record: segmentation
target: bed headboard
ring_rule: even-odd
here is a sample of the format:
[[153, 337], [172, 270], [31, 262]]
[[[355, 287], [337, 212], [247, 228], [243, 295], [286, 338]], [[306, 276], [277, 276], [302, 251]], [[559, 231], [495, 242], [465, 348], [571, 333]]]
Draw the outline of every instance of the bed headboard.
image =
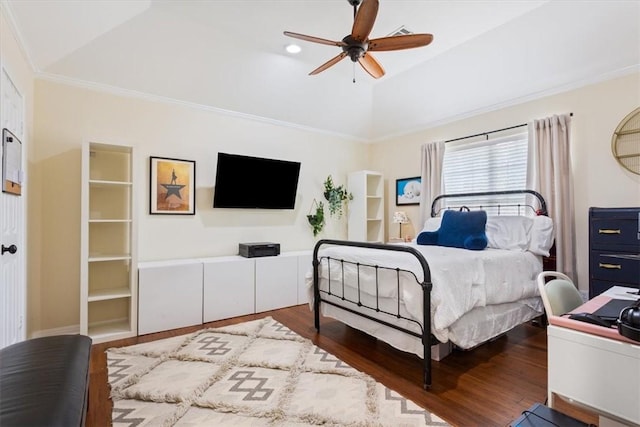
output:
[[518, 215], [526, 215], [529, 213], [533, 215], [548, 215], [546, 203], [541, 194], [535, 191], [523, 189], [525, 190], [492, 191], [488, 192], [462, 193], [438, 195], [433, 201], [431, 207], [431, 217], [438, 217], [444, 210], [453, 209], [458, 210], [462, 208], [467, 208], [471, 210], [485, 210], [490, 215], [499, 215], [503, 214]]

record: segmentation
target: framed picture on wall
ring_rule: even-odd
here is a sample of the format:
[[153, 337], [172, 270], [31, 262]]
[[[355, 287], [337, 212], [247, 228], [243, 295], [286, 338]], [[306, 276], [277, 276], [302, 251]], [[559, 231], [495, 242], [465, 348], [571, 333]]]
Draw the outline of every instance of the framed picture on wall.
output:
[[195, 161], [157, 157], [151, 156], [150, 161], [150, 214], [164, 214], [191, 215], [195, 214]]
[[5, 128], [2, 132], [2, 192], [20, 196], [21, 194], [22, 174], [22, 143], [15, 135]]
[[396, 206], [407, 205], [419, 205], [421, 189], [421, 177], [416, 177], [396, 179]]

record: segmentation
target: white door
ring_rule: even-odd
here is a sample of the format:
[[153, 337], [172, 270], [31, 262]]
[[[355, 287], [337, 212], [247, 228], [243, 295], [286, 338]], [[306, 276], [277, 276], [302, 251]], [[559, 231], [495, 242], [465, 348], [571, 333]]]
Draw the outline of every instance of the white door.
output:
[[[22, 195], [18, 196], [10, 193], [0, 192], [0, 242], [2, 249], [0, 260], [0, 349], [19, 341], [23, 341], [26, 337], [25, 317], [26, 313], [26, 284], [25, 271], [26, 259], [25, 230], [25, 187], [22, 179], [25, 155], [23, 118], [24, 114], [23, 98], [5, 71], [2, 67], [0, 79], [0, 121], [2, 129], [8, 129], [21, 143], [19, 180], [22, 184]], [[4, 166], [4, 160], [0, 164], [0, 173]], [[6, 133], [2, 132], [3, 143]], [[0, 144], [0, 152], [4, 146]], [[17, 140], [10, 143], [16, 144]]]

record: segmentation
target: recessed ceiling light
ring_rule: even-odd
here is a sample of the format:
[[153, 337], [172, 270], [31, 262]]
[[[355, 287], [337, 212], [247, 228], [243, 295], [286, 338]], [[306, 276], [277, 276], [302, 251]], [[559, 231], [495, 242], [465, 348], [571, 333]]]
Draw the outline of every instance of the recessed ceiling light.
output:
[[285, 46], [285, 48], [288, 53], [295, 54], [299, 53], [301, 51], [301, 47], [299, 45], [293, 44], [289, 44]]

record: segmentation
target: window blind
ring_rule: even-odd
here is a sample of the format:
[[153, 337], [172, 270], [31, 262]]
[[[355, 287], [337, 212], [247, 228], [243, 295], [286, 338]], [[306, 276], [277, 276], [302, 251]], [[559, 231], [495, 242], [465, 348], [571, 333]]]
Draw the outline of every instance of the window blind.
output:
[[[445, 194], [453, 194], [497, 191], [520, 190], [526, 188], [528, 145], [528, 133], [521, 133], [504, 137], [494, 138], [475, 142], [461, 141], [446, 144], [443, 165], [443, 175]], [[526, 195], [518, 195], [499, 196], [492, 199], [483, 198], [479, 200], [468, 198], [464, 199], [462, 203], [472, 206], [484, 205], [488, 213], [513, 214], [522, 214], [518, 205], [526, 204]], [[454, 202], [459, 205], [460, 199]], [[510, 207], [504, 205], [516, 205]]]

